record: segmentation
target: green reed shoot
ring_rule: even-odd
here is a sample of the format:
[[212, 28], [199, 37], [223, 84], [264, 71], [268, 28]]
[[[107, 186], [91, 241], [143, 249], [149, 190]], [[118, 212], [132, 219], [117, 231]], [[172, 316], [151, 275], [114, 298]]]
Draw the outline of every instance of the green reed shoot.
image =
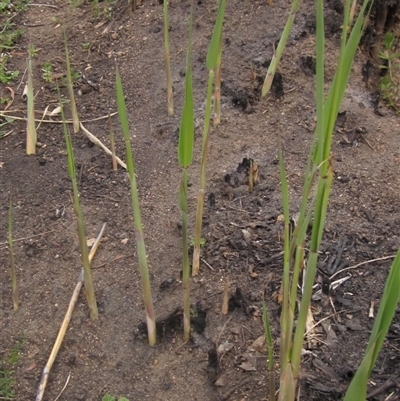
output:
[[367, 390], [368, 380], [376, 361], [396, 311], [400, 297], [400, 249], [393, 262], [387, 279], [377, 315], [364, 357], [345, 395], [344, 401], [365, 401], [367, 394]]
[[173, 90], [171, 70], [170, 59], [169, 31], [168, 8], [168, 0], [164, 0], [163, 8], [164, 18], [164, 32], [165, 54], [166, 71], [167, 87], [167, 97], [168, 115], [171, 116], [174, 114], [173, 97]]
[[81, 205], [80, 207], [79, 193], [75, 168], [74, 153], [70, 134], [66, 122], [63, 108], [61, 108], [61, 112], [62, 116], [64, 135], [66, 143], [68, 158], [68, 169], [72, 184], [74, 208], [77, 221], [77, 228], [82, 261], [84, 272], [83, 280], [84, 284], [84, 292], [89, 307], [90, 317], [93, 320], [97, 320], [98, 316], [98, 310], [95, 296], [89, 257], [89, 253], [86, 238], [86, 232]]
[[269, 401], [275, 401], [275, 365], [274, 367], [275, 361], [274, 357], [273, 342], [271, 328], [269, 322], [269, 318], [268, 313], [265, 302], [265, 300], [263, 297], [263, 319], [265, 338], [265, 342], [267, 347], [268, 359], [269, 388]]
[[220, 0], [217, 16], [207, 54], [207, 66], [209, 72], [206, 103], [202, 145], [201, 164], [200, 182], [198, 196], [196, 215], [193, 258], [192, 271], [192, 275], [196, 275], [199, 273], [200, 261], [201, 238], [202, 224], [202, 220], [204, 204], [206, 177], [206, 171], [207, 157], [209, 146], [209, 137], [212, 96], [212, 86], [214, 78], [214, 71], [216, 68], [221, 57], [221, 43], [223, 22], [226, 4], [226, 0]]
[[64, 30], [64, 42], [66, 62], [67, 74], [67, 87], [69, 96], [73, 125], [73, 130], [76, 134], [79, 130], [80, 125], [76, 105], [73, 87], [73, 82], [70, 64], [69, 54], [68, 47], [66, 32]]
[[222, 34], [219, 42], [219, 49], [217, 61], [215, 69], [215, 80], [214, 103], [214, 121], [213, 119], [214, 126], [220, 125], [221, 111], [221, 81], [222, 69], [221, 71], [222, 65]]
[[178, 151], [178, 160], [183, 170], [179, 193], [179, 203], [181, 211], [182, 221], [182, 240], [183, 262], [182, 276], [183, 288], [184, 327], [184, 341], [190, 340], [190, 296], [189, 279], [190, 273], [188, 247], [188, 210], [187, 199], [188, 177], [188, 167], [191, 165], [193, 157], [194, 133], [195, 126], [194, 121], [193, 91], [192, 84], [191, 51], [192, 19], [192, 11], [191, 13], [189, 27], [189, 40], [186, 58], [185, 91], [185, 97], [182, 115], [180, 125]]
[[112, 156], [112, 162], [113, 170], [117, 172], [118, 166], [116, 154], [116, 151], [114, 134], [111, 117], [110, 113], [109, 111], [108, 117], [109, 133], [110, 141], [110, 145]]
[[33, 76], [32, 67], [32, 49], [30, 46], [28, 54], [28, 59], [27, 78], [28, 76], [27, 85], [27, 137], [26, 152], [29, 156], [36, 153], [37, 134], [35, 125], [34, 102]]
[[288, 39], [295, 17], [300, 5], [300, 0], [293, 0], [289, 16], [288, 18], [283, 32], [278, 45], [276, 49], [274, 47], [274, 53], [265, 78], [261, 94], [264, 98], [269, 92], [271, 88], [274, 77], [277, 69]]
[[14, 311], [18, 310], [19, 306], [18, 291], [17, 284], [16, 269], [13, 250], [13, 236], [12, 238], [13, 224], [12, 201], [10, 196], [9, 212], [8, 221], [8, 242], [10, 262], [11, 275], [12, 285], [12, 291], [13, 307]]
[[[284, 252], [282, 290], [283, 301], [281, 319], [280, 360], [280, 380], [279, 401], [294, 401], [301, 362], [301, 354], [307, 319], [317, 267], [318, 255], [324, 228], [329, 198], [333, 177], [333, 160], [331, 154], [331, 145], [334, 126], [348, 80], [357, 47], [361, 36], [364, 16], [368, 1], [364, 1], [357, 19], [349, 36], [347, 32], [350, 10], [350, 0], [346, 0], [341, 46], [336, 74], [326, 99], [324, 95], [324, 58], [325, 44], [324, 31], [323, 0], [317, 0], [316, 65], [316, 100], [317, 122], [313, 145], [309, 155], [298, 222], [292, 234], [290, 233], [289, 196], [289, 187], [286, 176], [282, 155], [280, 155], [280, 166], [284, 221]], [[297, 303], [299, 278], [304, 264], [306, 265], [306, 272], [303, 284], [303, 291], [297, 311], [297, 317], [295, 316]], [[305, 252], [306, 232], [312, 216], [313, 218], [311, 237], [308, 246], [308, 254], [305, 260]], [[295, 317], [297, 321], [295, 326]]]
[[215, 82], [214, 105], [214, 125], [218, 125], [220, 122], [220, 99], [221, 77], [222, 46], [222, 37], [223, 23], [225, 12], [226, 4], [226, 0], [220, 0], [218, 9], [217, 16], [212, 35], [208, 51], [206, 63], [209, 70], [215, 69]]
[[121, 126], [125, 141], [126, 157], [126, 161], [130, 182], [130, 189], [135, 228], [136, 241], [141, 277], [144, 302], [145, 306], [149, 345], [152, 346], [156, 344], [156, 330], [155, 317], [152, 298], [149, 274], [148, 266], [141, 219], [141, 215], [138, 192], [135, 173], [135, 167], [132, 150], [129, 126], [125, 101], [122, 84], [118, 68], [116, 68], [116, 88], [117, 104], [120, 121]]

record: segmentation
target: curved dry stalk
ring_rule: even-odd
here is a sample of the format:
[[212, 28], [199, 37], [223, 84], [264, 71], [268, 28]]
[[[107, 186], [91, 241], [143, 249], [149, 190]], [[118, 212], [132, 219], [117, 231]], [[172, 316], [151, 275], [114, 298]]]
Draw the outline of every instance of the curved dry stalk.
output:
[[[84, 273], [83, 269], [82, 269], [78, 279], [78, 283], [76, 285], [71, 298], [66, 314], [62, 323], [54, 345], [46, 365], [43, 370], [41, 379], [37, 393], [35, 401], [42, 401], [44, 393], [48, 380], [50, 372], [63, 340], [70, 321], [72, 316], [73, 311], [81, 290], [83, 282]], [[100, 232], [93, 245], [89, 254], [89, 262], [93, 259], [105, 229], [106, 223], [104, 223]]]

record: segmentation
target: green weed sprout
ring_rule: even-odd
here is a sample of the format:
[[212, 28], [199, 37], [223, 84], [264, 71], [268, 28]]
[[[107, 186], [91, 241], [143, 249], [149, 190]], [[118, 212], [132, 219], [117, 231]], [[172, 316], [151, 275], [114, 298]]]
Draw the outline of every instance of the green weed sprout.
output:
[[79, 194], [75, 168], [74, 156], [71, 138], [67, 127], [63, 108], [61, 108], [63, 127], [67, 150], [68, 158], [68, 169], [72, 184], [73, 190], [73, 196], [75, 215], [76, 213], [78, 235], [82, 261], [84, 272], [83, 280], [84, 284], [84, 290], [90, 313], [90, 318], [93, 320], [97, 320], [98, 316], [98, 310], [94, 290], [89, 258], [89, 253], [86, 240], [86, 231], [82, 212], [79, 199]]
[[149, 345], [154, 346], [156, 342], [156, 331], [155, 318], [151, 290], [145, 245], [141, 220], [141, 214], [139, 204], [139, 200], [135, 172], [135, 168], [130, 139], [130, 133], [125, 101], [122, 84], [118, 68], [116, 68], [116, 88], [117, 104], [121, 127], [125, 139], [126, 159], [127, 168], [129, 175], [132, 205], [136, 236], [136, 241], [140, 270], [142, 283], [142, 287], [145, 306]]
[[200, 263], [201, 234], [202, 230], [202, 221], [204, 204], [206, 177], [206, 171], [207, 157], [209, 146], [209, 136], [211, 111], [212, 87], [214, 76], [214, 71], [218, 65], [218, 60], [221, 61], [221, 43], [224, 15], [225, 14], [226, 0], [220, 0], [217, 16], [207, 54], [207, 67], [209, 71], [206, 103], [202, 145], [201, 162], [200, 183], [199, 188], [196, 214], [195, 231], [192, 270], [192, 275], [196, 275], [199, 273]]
[[[364, 0], [357, 18], [349, 35], [348, 31], [351, 0], [346, 0], [340, 52], [336, 73], [333, 82], [326, 98], [324, 96], [324, 58], [325, 44], [324, 29], [323, 0], [317, 0], [316, 63], [316, 98], [317, 124], [313, 143], [308, 160], [298, 223], [291, 236], [290, 232], [289, 197], [289, 189], [282, 155], [280, 153], [280, 168], [284, 221], [284, 251], [282, 293], [283, 301], [281, 319], [280, 360], [280, 380], [279, 401], [294, 401], [301, 362], [301, 353], [305, 332], [307, 316], [310, 304], [317, 266], [318, 254], [322, 238], [333, 177], [333, 159], [331, 155], [331, 146], [334, 126], [345, 91], [355, 54], [362, 32], [364, 15], [368, 4], [368, 0]], [[306, 273], [303, 282], [303, 291], [297, 312], [297, 324], [295, 325], [295, 316], [297, 301], [297, 292], [300, 273], [303, 267], [305, 252], [306, 231], [312, 216], [313, 220], [308, 256], [305, 261], [306, 267]], [[293, 6], [299, 5], [296, 0]]]
[[277, 69], [288, 39], [295, 17], [300, 5], [300, 0], [293, 0], [289, 16], [286, 23], [285, 27], [276, 50], [274, 48], [274, 53], [266, 75], [262, 89], [261, 96], [264, 97], [268, 94], [271, 88], [274, 77]]
[[12, 291], [13, 307], [14, 311], [18, 310], [19, 304], [17, 283], [16, 270], [14, 258], [13, 247], [13, 239], [12, 234], [13, 228], [13, 224], [12, 201], [10, 195], [9, 213], [8, 220], [8, 241], [10, 261], [11, 274], [12, 286]]
[[192, 14], [191, 12], [189, 28], [189, 40], [186, 58], [185, 91], [185, 97], [179, 132], [178, 157], [179, 162], [183, 170], [179, 193], [179, 202], [182, 218], [182, 239], [183, 261], [183, 273], [182, 277], [183, 287], [184, 327], [184, 341], [189, 341], [190, 337], [190, 296], [189, 279], [190, 273], [188, 247], [188, 213], [187, 198], [188, 176], [188, 167], [192, 164], [194, 139], [194, 118], [193, 95], [192, 80], [191, 57]]
[[73, 74], [71, 70], [70, 63], [68, 47], [67, 38], [65, 30], [64, 31], [64, 42], [66, 62], [67, 74], [67, 86], [69, 95], [70, 105], [72, 117], [73, 125], [73, 129], [74, 133], [78, 133], [80, 126], [79, 119], [77, 111], [74, 93], [73, 88]]
[[31, 46], [28, 53], [28, 63], [27, 74], [28, 78], [27, 87], [27, 137], [26, 152], [29, 156], [36, 153], [36, 148], [37, 136], [35, 123], [34, 106], [34, 97], [33, 82], [32, 61], [32, 57]]
[[164, 31], [165, 53], [166, 72], [167, 86], [167, 95], [168, 111], [168, 115], [171, 116], [174, 114], [173, 97], [173, 89], [171, 72], [170, 57], [169, 33], [168, 9], [168, 0], [164, 0], [163, 4], [164, 22]]

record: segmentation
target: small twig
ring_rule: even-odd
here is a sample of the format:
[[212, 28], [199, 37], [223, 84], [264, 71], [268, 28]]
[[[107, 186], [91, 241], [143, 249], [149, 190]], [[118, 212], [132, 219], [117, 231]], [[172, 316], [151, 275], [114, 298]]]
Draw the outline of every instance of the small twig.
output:
[[213, 267], [205, 260], [202, 258], [201, 257], [201, 261], [212, 271], [214, 271]]
[[[7, 117], [16, 120], [22, 121], [26, 121], [28, 119], [25, 117], [19, 117], [7, 114], [13, 112], [22, 112], [22, 110], [9, 110], [5, 111], [4, 109], [4, 111], [0, 111], [0, 117]], [[56, 120], [35, 119], [35, 122], [45, 123], [62, 124], [65, 122], [58, 120]], [[110, 117], [107, 115], [103, 116], [92, 119], [86, 120], [81, 120], [82, 123], [88, 123], [106, 119]], [[65, 123], [68, 124], [73, 124], [73, 120], [66, 120]], [[115, 112], [110, 114], [111, 117], [116, 115], [119, 113]], [[36, 113], [40, 113], [42, 114], [43, 113], [39, 111], [35, 111]]]
[[313, 325], [305, 332], [305, 336], [316, 327], [324, 321], [339, 314], [349, 312], [348, 310], [344, 310], [342, 311], [336, 312], [325, 317], [321, 319]]
[[[54, 232], [54, 230], [52, 230], [38, 234], [26, 237], [15, 239], [13, 239], [13, 243], [29, 239], [44, 235], [50, 233]], [[5, 242], [1, 243], [0, 244], [0, 245], [4, 245], [8, 243], [6, 240]], [[0, 249], [4, 249], [5, 248], [0, 248]]]
[[26, 5], [31, 6], [47, 7], [53, 8], [58, 10], [59, 8], [57, 6], [48, 4], [43, 4], [33, 3], [29, 3]]
[[70, 372], [67, 378], [66, 382], [64, 386], [54, 401], [57, 401], [60, 397], [66, 388], [69, 382], [71, 376], [71, 372]]
[[[43, 370], [42, 375], [36, 397], [35, 401], [42, 401], [44, 393], [48, 380], [50, 372], [54, 362], [62, 343], [66, 333], [76, 303], [81, 289], [83, 284], [83, 274], [84, 272], [82, 268], [76, 285], [71, 298], [66, 314], [60, 328], [55, 342], [50, 355], [46, 364]], [[105, 228], [105, 224], [104, 223], [100, 232], [93, 245], [89, 254], [89, 262], [91, 261], [97, 249]]]
[[[112, 152], [97, 138], [92, 134], [83, 126], [82, 122], [80, 122], [80, 126], [85, 135], [89, 138], [90, 141], [97, 145], [102, 149], [104, 150], [106, 154], [112, 156]], [[117, 163], [123, 167], [126, 171], [127, 167], [126, 164], [119, 158], [116, 156]], [[109, 116], [105, 117], [108, 118], [108, 117]]]
[[366, 264], [372, 263], [378, 261], [386, 260], [388, 259], [392, 259], [396, 257], [396, 255], [391, 255], [387, 256], [365, 261], [350, 267], [344, 268], [338, 271], [329, 278], [331, 279], [341, 273], [349, 270], [353, 270], [357, 268]]
[[233, 393], [241, 387], [248, 384], [249, 383], [253, 380], [255, 380], [251, 377], [248, 377], [240, 383], [232, 387], [226, 394], [222, 396], [221, 400], [223, 401], [227, 401]]

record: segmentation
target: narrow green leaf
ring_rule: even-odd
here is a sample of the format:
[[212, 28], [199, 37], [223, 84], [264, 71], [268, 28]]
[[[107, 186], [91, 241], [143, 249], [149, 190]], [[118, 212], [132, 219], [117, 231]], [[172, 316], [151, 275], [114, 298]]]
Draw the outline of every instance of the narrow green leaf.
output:
[[186, 59], [185, 91], [185, 97], [184, 106], [182, 114], [179, 134], [178, 157], [179, 162], [182, 168], [187, 168], [192, 163], [194, 138], [194, 115], [193, 96], [192, 79], [191, 56], [192, 21], [192, 14], [191, 12], [189, 28], [189, 40]]
[[220, 53], [223, 24], [224, 17], [226, 5], [226, 0], [220, 0], [217, 15], [216, 21], [214, 26], [212, 35], [208, 50], [207, 58], [206, 63], [208, 69], [215, 69], [217, 62], [219, 53]]

